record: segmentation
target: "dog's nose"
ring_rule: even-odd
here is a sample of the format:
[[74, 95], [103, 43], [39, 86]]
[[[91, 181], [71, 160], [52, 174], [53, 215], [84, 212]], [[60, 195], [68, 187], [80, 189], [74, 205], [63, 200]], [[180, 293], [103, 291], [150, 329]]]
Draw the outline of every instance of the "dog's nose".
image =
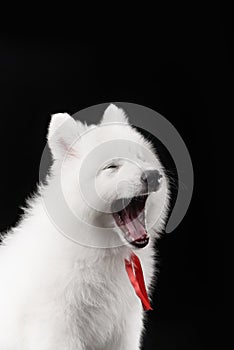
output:
[[162, 176], [158, 170], [147, 170], [142, 174], [141, 179], [141, 181], [147, 186], [148, 190], [148, 192], [152, 192], [157, 191], [159, 187], [161, 182]]

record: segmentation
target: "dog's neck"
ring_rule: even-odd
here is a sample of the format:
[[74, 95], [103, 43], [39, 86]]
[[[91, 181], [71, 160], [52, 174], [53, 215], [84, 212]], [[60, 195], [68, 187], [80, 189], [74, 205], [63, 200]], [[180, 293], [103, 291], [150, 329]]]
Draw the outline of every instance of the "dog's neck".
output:
[[[93, 215], [82, 220], [74, 215], [63, 199], [61, 200], [61, 193], [55, 189], [57, 185], [56, 181], [51, 181], [45, 186], [40, 189], [38, 195], [29, 201], [29, 208], [26, 214], [27, 220], [35, 229], [35, 234], [32, 233], [35, 237], [36, 242], [40, 245], [45, 241], [50, 250], [59, 251], [60, 249], [64, 251], [67, 249], [74, 251], [74, 255], [78, 256], [78, 250], [81, 255], [93, 256], [94, 255], [98, 258], [108, 258], [108, 256], [123, 256], [123, 259], [129, 256], [130, 250], [120, 238], [119, 234], [112, 228], [103, 228], [104, 224], [108, 224], [105, 218], [101, 218]], [[43, 249], [48, 249], [45, 245]]]

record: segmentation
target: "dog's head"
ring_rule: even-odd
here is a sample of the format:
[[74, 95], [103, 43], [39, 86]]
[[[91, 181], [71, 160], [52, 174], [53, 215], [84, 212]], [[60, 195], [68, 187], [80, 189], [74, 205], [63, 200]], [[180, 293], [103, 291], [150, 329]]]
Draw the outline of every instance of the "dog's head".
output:
[[123, 110], [111, 104], [106, 110], [99, 124], [88, 126], [74, 119], [67, 114], [57, 114], [52, 117], [48, 136], [48, 140], [55, 162], [55, 171], [61, 170], [61, 184], [71, 207], [73, 211], [79, 212], [79, 216], [86, 220], [111, 224], [113, 229], [118, 232], [121, 238], [126, 243], [139, 248], [146, 246], [149, 240], [148, 232], [153, 226], [157, 231], [161, 229], [165, 218], [168, 201], [168, 185], [163, 168], [153, 147], [136, 129], [130, 125]]

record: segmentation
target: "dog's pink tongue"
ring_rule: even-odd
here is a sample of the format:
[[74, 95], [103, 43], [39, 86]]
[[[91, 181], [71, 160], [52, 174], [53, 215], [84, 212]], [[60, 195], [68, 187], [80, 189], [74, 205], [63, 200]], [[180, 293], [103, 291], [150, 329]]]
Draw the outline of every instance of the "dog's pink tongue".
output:
[[129, 217], [130, 216], [127, 216], [124, 221], [126, 227], [129, 233], [134, 241], [136, 240], [145, 238], [145, 237], [147, 234], [144, 227], [140, 221], [139, 221], [137, 217], [131, 220]]

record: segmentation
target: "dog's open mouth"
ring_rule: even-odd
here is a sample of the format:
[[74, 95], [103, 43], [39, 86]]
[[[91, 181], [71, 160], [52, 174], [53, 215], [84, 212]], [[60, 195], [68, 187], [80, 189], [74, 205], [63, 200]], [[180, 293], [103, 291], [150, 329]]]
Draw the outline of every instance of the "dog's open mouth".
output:
[[113, 207], [114, 211], [113, 216], [117, 226], [121, 229], [124, 234], [125, 238], [128, 242], [136, 247], [141, 248], [145, 247], [149, 243], [149, 238], [146, 231], [145, 220], [145, 205], [148, 195], [144, 195], [135, 197], [132, 198], [120, 199], [114, 202]]

